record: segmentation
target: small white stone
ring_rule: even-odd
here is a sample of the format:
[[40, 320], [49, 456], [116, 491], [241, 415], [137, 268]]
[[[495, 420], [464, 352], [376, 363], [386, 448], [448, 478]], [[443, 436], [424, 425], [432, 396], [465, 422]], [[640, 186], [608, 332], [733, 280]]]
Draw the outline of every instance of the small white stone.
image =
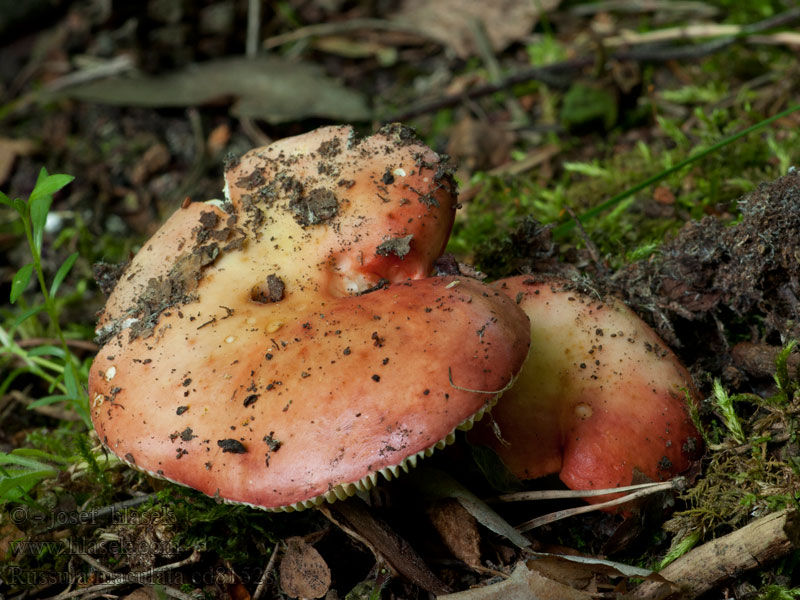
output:
[[393, 175], [397, 176], [398, 177], [405, 177], [406, 175], [406, 171], [402, 168], [397, 168], [393, 171]]
[[226, 343], [231, 343], [235, 341], [236, 337], [231, 335], [224, 339]]
[[115, 376], [117, 371], [115, 366], [111, 365], [106, 371], [104, 376], [105, 380], [110, 382]]

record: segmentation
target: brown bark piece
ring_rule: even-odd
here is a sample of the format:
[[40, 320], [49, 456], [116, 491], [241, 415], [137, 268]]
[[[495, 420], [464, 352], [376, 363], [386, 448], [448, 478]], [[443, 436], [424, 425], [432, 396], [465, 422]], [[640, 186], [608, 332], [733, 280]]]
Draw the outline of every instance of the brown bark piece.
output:
[[784, 510], [763, 517], [732, 533], [707, 543], [693, 550], [660, 571], [660, 575], [680, 588], [679, 595], [664, 595], [664, 584], [647, 582], [638, 587], [630, 596], [631, 600], [651, 600], [676, 597], [685, 598], [695, 598], [729, 579], [735, 579], [745, 571], [763, 566], [800, 546], [800, 516], [796, 511]]
[[[775, 361], [782, 348], [763, 344], [757, 344], [749, 342], [740, 342], [734, 346], [731, 352], [734, 364], [751, 375], [759, 377], [769, 377], [775, 374]], [[787, 365], [790, 372], [797, 369], [800, 364], [800, 355], [796, 353], [788, 356]]]
[[336, 503], [328, 507], [321, 506], [319, 509], [330, 519], [347, 533], [367, 545], [376, 557], [385, 561], [390, 567], [413, 583], [435, 595], [445, 594], [450, 591], [444, 583], [440, 581], [408, 543], [402, 538], [386, 523], [374, 516], [362, 501], [353, 498], [346, 501]]
[[428, 515], [432, 523], [447, 547], [454, 556], [470, 566], [476, 566], [480, 564], [480, 536], [478, 531], [476, 519], [455, 499], [445, 499], [434, 504], [428, 511]]

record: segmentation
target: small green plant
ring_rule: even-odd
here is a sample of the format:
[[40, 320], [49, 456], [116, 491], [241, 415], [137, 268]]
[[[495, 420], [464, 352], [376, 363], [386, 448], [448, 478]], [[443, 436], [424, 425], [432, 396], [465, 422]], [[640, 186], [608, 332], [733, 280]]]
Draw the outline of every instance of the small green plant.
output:
[[713, 400], [720, 418], [727, 429], [729, 434], [737, 444], [745, 444], [746, 437], [738, 416], [734, 407], [734, 397], [731, 397], [723, 387], [719, 380], [714, 380], [713, 387]]
[[[91, 429], [88, 400], [86, 390], [89, 362], [81, 362], [71, 352], [59, 322], [59, 312], [56, 300], [58, 291], [78, 258], [78, 252], [70, 254], [57, 270], [51, 281], [47, 282], [42, 263], [42, 246], [47, 219], [54, 195], [73, 180], [72, 175], [50, 174], [43, 168], [27, 201], [19, 198], [11, 199], [0, 191], [0, 203], [15, 211], [27, 242], [31, 260], [17, 271], [11, 281], [10, 302], [19, 306], [22, 312], [7, 327], [0, 326], [0, 366], [13, 365], [0, 383], [0, 395], [4, 394], [18, 376], [33, 375], [46, 383], [48, 394], [29, 403], [29, 409], [61, 402], [78, 416], [87, 429]], [[0, 503], [19, 501], [36, 504], [27, 492], [44, 479], [54, 477], [60, 469], [79, 461], [92, 472], [99, 470], [86, 440], [79, 434], [83, 444], [74, 457], [32, 448], [18, 448], [9, 453], [0, 453]], [[18, 328], [41, 313], [45, 314], [49, 323], [49, 331], [54, 342], [30, 348], [23, 348], [15, 339]], [[28, 306], [24, 304], [24, 294], [33, 278], [38, 284], [42, 300]]]

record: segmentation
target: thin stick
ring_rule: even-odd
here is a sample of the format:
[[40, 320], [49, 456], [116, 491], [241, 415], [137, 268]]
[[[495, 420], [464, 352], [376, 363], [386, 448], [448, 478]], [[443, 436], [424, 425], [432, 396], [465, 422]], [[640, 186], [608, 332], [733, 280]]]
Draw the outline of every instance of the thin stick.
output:
[[260, 579], [257, 587], [252, 597], [252, 600], [260, 600], [261, 597], [266, 590], [267, 583], [268, 583], [270, 574], [272, 573], [278, 552], [280, 542], [276, 542], [264, 572]]
[[[80, 557], [94, 568], [99, 570], [106, 575], [113, 575], [114, 579], [100, 584], [63, 593], [53, 597], [53, 600], [64, 600], [89, 594], [99, 592], [134, 583], [149, 585], [149, 581], [141, 581], [150, 578], [156, 574], [180, 568], [199, 561], [200, 553], [195, 549], [189, 557], [177, 562], [139, 572], [124, 574], [117, 574], [110, 571], [90, 556], [78, 553]], [[195, 598], [175, 588], [161, 584], [166, 594], [181, 600], [195, 600]]]
[[597, 504], [558, 511], [528, 521], [516, 527], [517, 531], [524, 532], [569, 517], [626, 503], [651, 494], [674, 489], [674, 480], [654, 485], [646, 489], [635, 492], [614, 500]]
[[678, 477], [668, 482], [654, 482], [613, 488], [589, 490], [548, 490], [524, 492], [505, 494], [492, 499], [501, 502], [533, 501], [572, 498], [579, 498], [592, 497], [604, 495], [650, 489], [657, 486], [662, 486], [666, 483], [671, 483], [674, 489], [684, 489], [686, 485], [686, 480], [682, 477]]
[[581, 69], [594, 63], [595, 57], [582, 57], [582, 58], [559, 62], [541, 67], [534, 67], [522, 70], [506, 77], [502, 81], [477, 86], [461, 93], [442, 97], [429, 101], [423, 101], [403, 111], [392, 114], [382, 119], [384, 123], [397, 121], [401, 122], [420, 115], [432, 112], [501, 91], [520, 83], [532, 81], [540, 81], [553, 87], [562, 88], [566, 87], [572, 82], [568, 74]]
[[259, 47], [259, 40], [261, 24], [261, 0], [248, 0], [247, 30], [246, 39], [246, 56], [253, 59], [257, 54]]
[[134, 572], [124, 575], [124, 577], [133, 578], [134, 580], [138, 580], [151, 577], [156, 574], [162, 573], [168, 571], [175, 570], [184, 566], [198, 562], [201, 556], [199, 551], [197, 549], [193, 549], [192, 554], [185, 558], [179, 561], [158, 567], [154, 567], [145, 571]]
[[[381, 122], [405, 121], [411, 118], [505, 90], [517, 84], [532, 81], [541, 81], [553, 87], [565, 87], [571, 83], [571, 78], [566, 75], [595, 63], [595, 57], [588, 56], [539, 67], [529, 68], [513, 74], [498, 82], [475, 87], [462, 93], [420, 103], [408, 109], [388, 116]], [[734, 43], [742, 37], [776, 27], [789, 24], [800, 17], [800, 7], [791, 9], [773, 17], [742, 27], [741, 31], [736, 35], [693, 46], [673, 46], [655, 49], [647, 48], [617, 51], [610, 54], [608, 60], [656, 61], [661, 62], [674, 60], [699, 58], [715, 53]]]
[[414, 26], [385, 20], [365, 18], [366, 19], [352, 19], [340, 22], [317, 24], [300, 28], [288, 33], [277, 35], [264, 40], [263, 47], [268, 49], [314, 37], [333, 36], [360, 30], [373, 30], [403, 33], [415, 36], [422, 39], [431, 39]]
[[777, 27], [789, 24], [800, 18], [800, 7], [796, 7], [764, 20], [741, 27], [740, 31], [728, 37], [719, 38], [706, 43], [692, 46], [679, 46], [668, 48], [663, 50], [639, 49], [613, 54], [614, 57], [623, 60], [655, 60], [659, 61], [672, 60], [681, 60], [698, 58], [715, 53], [733, 44], [740, 39], [745, 38], [750, 34], [762, 32]]
[[130, 55], [121, 55], [101, 63], [82, 69], [73, 72], [58, 78], [46, 85], [45, 91], [50, 93], [62, 90], [76, 85], [90, 82], [99, 79], [103, 79], [130, 71], [135, 68], [134, 62]]
[[585, 245], [592, 259], [599, 274], [601, 274], [604, 278], [608, 274], [608, 270], [606, 266], [602, 261], [598, 248], [586, 231], [574, 210], [569, 205], [565, 209], [574, 222]]
[[575, 6], [569, 9], [570, 14], [584, 17], [593, 15], [602, 12], [614, 12], [638, 14], [644, 12], [691, 12], [699, 16], [711, 17], [718, 14], [719, 10], [702, 2], [674, 0], [608, 0]]
[[[33, 347], [43, 345], [55, 345], [60, 343], [59, 340], [51, 338], [26, 338], [28, 339], [17, 340], [17, 345], [22, 348]], [[88, 340], [68, 339], [66, 341], [67, 346], [86, 351], [95, 352], [98, 350], [98, 345]]]
[[122, 581], [123, 582], [112, 582], [95, 585], [70, 591], [66, 591], [52, 597], [51, 600], [63, 600], [83, 596], [88, 594], [112, 589], [130, 583]]
[[93, 557], [87, 554], [80, 552], [76, 552], [73, 550], [69, 539], [64, 540], [64, 541], [68, 548], [71, 555], [74, 554], [78, 556], [93, 568], [105, 575], [115, 576], [115, 575], [110, 569], [103, 565]]

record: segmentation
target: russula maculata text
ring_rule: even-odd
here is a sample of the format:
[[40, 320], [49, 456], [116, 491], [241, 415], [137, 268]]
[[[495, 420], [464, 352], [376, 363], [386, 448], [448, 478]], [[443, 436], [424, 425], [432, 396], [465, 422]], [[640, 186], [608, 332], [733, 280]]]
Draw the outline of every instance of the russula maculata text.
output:
[[666, 480], [686, 470], [701, 453], [702, 441], [688, 414], [687, 393], [694, 402], [699, 399], [689, 374], [656, 333], [619, 300], [580, 293], [574, 284], [558, 279], [535, 279], [527, 275], [497, 281], [493, 285], [507, 294], [528, 314], [531, 324], [531, 354], [513, 387], [507, 392], [492, 412], [500, 437], [485, 422], [470, 434], [471, 439], [491, 446], [515, 476], [525, 480], [555, 473], [572, 489], [605, 489], [632, 484], [635, 470], [654, 481]]
[[441, 254], [451, 229], [456, 203], [454, 184], [445, 163], [400, 126], [389, 126], [370, 138], [357, 139], [349, 127], [328, 127], [249, 152], [226, 166], [226, 202], [191, 203], [178, 210], [137, 254], [113, 290], [97, 329], [103, 344], [89, 375], [92, 419], [102, 442], [129, 465], [233, 502], [288, 511], [347, 496], [374, 483], [379, 474], [390, 476], [452, 440], [455, 429], [470, 427], [522, 367], [529, 346], [527, 317], [503, 292], [464, 277], [428, 278], [434, 260]]

